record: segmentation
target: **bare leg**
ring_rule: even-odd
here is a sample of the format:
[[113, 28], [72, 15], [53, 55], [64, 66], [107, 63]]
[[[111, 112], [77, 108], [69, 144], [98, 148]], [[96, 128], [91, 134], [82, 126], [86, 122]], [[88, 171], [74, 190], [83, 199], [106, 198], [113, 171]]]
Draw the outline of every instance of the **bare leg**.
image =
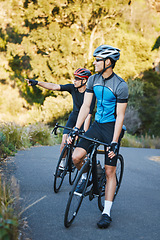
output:
[[116, 167], [105, 165], [106, 176], [107, 182], [105, 190], [105, 200], [112, 201], [113, 201], [114, 196], [116, 188]]
[[81, 148], [78, 147], [76, 148], [75, 149], [72, 156], [73, 162], [77, 169], [80, 170], [84, 162], [84, 159], [87, 153], [86, 150], [85, 150]]
[[106, 177], [107, 181], [105, 191], [105, 197], [104, 210], [103, 210], [101, 219], [97, 224], [99, 228], [105, 228], [109, 227], [110, 224], [112, 220], [110, 217], [110, 212], [112, 205], [115, 192], [116, 188], [116, 167], [105, 165]]
[[[58, 175], [59, 177], [64, 169], [66, 161], [65, 160], [66, 155], [67, 151], [65, 151], [65, 152], [59, 166], [59, 170]], [[62, 140], [60, 148], [60, 155], [65, 145], [67, 138], [67, 134], [63, 134]]]
[[[63, 134], [62, 140], [60, 148], [60, 153], [61, 153], [65, 145], [67, 138], [68, 135], [67, 134]], [[64, 155], [64, 157], [65, 157], [65, 156]]]

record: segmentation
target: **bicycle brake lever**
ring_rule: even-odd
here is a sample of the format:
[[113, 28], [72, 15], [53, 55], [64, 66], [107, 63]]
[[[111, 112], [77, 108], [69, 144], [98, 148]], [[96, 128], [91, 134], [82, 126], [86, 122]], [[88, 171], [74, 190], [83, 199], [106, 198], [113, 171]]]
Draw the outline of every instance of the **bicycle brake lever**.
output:
[[56, 124], [53, 130], [52, 131], [52, 135], [54, 132], [54, 135], [57, 135], [58, 123], [56, 123]]

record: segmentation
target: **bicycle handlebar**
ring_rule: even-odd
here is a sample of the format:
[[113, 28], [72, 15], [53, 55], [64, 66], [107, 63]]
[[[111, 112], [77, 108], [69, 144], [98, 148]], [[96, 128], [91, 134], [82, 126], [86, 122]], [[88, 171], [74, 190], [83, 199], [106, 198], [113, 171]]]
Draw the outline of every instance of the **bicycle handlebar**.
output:
[[[109, 145], [111, 144], [107, 144], [99, 141], [95, 139], [90, 138], [83, 135], [81, 134], [85, 132], [82, 130], [80, 130], [80, 134], [78, 135], [79, 137], [90, 141], [97, 144], [106, 146], [107, 147], [111, 146]], [[53, 134], [53, 131], [56, 136], [57, 134], [57, 130], [58, 128], [62, 128], [72, 131], [74, 130], [71, 128], [59, 125], [58, 124], [57, 122], [53, 130], [52, 131]]]
[[[68, 130], [73, 131], [73, 128], [68, 127], [59, 125], [58, 124], [57, 122], [56, 124], [53, 130], [52, 129], [52, 133], [53, 135], [53, 131], [56, 136], [57, 134], [57, 129], [59, 128], [63, 128]], [[84, 133], [85, 131], [84, 130], [80, 130], [80, 134]]]

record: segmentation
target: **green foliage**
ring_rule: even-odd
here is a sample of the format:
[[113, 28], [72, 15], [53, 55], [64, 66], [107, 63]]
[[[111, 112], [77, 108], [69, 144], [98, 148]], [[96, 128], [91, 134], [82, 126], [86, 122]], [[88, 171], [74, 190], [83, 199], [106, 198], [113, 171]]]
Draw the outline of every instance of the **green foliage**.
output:
[[152, 70], [145, 72], [144, 73], [142, 80], [144, 84], [144, 94], [142, 100], [140, 111], [139, 110], [141, 121], [142, 119], [142, 129], [143, 133], [147, 133], [147, 134], [156, 136], [160, 136], [160, 129], [159, 125], [160, 113], [160, 91], [159, 93], [160, 87], [160, 75], [155, 72]]
[[37, 124], [36, 124], [28, 126], [28, 135], [30, 139], [31, 144], [33, 145], [38, 144], [45, 145], [43, 144], [48, 145], [53, 145], [54, 143], [54, 141], [51, 136], [51, 131], [48, 126], [41, 123]]
[[127, 82], [129, 91], [129, 100], [128, 104], [129, 108], [131, 106], [138, 110], [140, 109], [141, 105], [141, 100], [144, 94], [144, 84], [142, 80], [138, 78], [134, 79], [129, 78]]
[[65, 98], [61, 96], [59, 96], [56, 98], [51, 97], [51, 96], [46, 98], [42, 107], [42, 113], [44, 117], [44, 121], [47, 122], [52, 122], [61, 117], [63, 117], [71, 111], [72, 107], [72, 99], [70, 95], [66, 95]]
[[[106, 1], [102, 0], [97, 2], [91, 0], [85, 1], [70, 1], [66, 2], [62, 1], [57, 2], [53, 0], [48, 2], [40, 1], [27, 1], [22, 5], [22, 1], [14, 0], [11, 6], [8, 0], [3, 6], [4, 10], [8, 2], [9, 8], [13, 10], [14, 18], [8, 14], [7, 16], [11, 21], [6, 27], [2, 29], [2, 35], [6, 36], [7, 46], [6, 52], [13, 72], [13, 77], [17, 77], [20, 79], [27, 76], [32, 78], [36, 76], [39, 80], [56, 81], [60, 82], [66, 76], [70, 79], [74, 70], [80, 66], [90, 66], [90, 61], [92, 61], [92, 54], [95, 47], [103, 42], [115, 45], [122, 50], [122, 54], [123, 62], [120, 63], [118, 71], [123, 77], [127, 78], [125, 70], [129, 62], [128, 73], [130, 75], [136, 74], [146, 66], [146, 59], [150, 65], [152, 61], [152, 55], [150, 51], [153, 44], [153, 35], [157, 33], [154, 28], [158, 25], [158, 15], [156, 21], [153, 26], [152, 17], [156, 18], [156, 14], [153, 15], [152, 11], [148, 9], [144, 1], [140, 1], [141, 8], [139, 8], [139, 2], [135, 1], [132, 5], [128, 5], [128, 1], [112, 1]], [[146, 41], [145, 35], [150, 38]], [[18, 6], [22, 7], [18, 11]], [[142, 58], [142, 61], [136, 61]]]
[[128, 133], [133, 134], [138, 133], [138, 132], [140, 129], [142, 124], [141, 121], [139, 112], [141, 108], [142, 100], [142, 98], [144, 94], [144, 89], [143, 91], [144, 85], [141, 79], [133, 79], [129, 78], [127, 82], [129, 90], [129, 97], [128, 106], [126, 110], [125, 118], [124, 123], [126, 126]]
[[160, 149], [160, 138], [158, 137], [152, 137], [147, 135], [147, 134], [144, 136], [139, 137], [135, 135], [134, 136], [127, 133], [126, 132], [122, 140], [121, 141], [121, 146], [124, 147], [130, 147], [141, 148], [145, 148]]
[[0, 175], [0, 238], [1, 240], [5, 240], [18, 239], [19, 231], [19, 218], [17, 213], [15, 210], [15, 204], [18, 199], [16, 198], [19, 196], [15, 196], [12, 190], [13, 190], [10, 182], [8, 184], [3, 180], [2, 179]]
[[51, 131], [49, 127], [43, 123], [39, 123], [23, 127], [13, 122], [1, 122], [0, 125], [0, 158], [3, 158], [8, 156], [9, 155], [13, 155], [16, 151], [20, 149], [29, 147], [36, 144], [47, 145], [54, 145], [57, 141], [54, 137], [54, 135], [51, 135]]
[[126, 132], [122, 140], [121, 141], [121, 146], [124, 147], [132, 147], [141, 148], [142, 146], [142, 145], [135, 136], [132, 136], [127, 133]]
[[129, 133], [145, 134], [157, 136], [160, 136], [160, 127], [159, 123], [160, 115], [160, 75], [155, 72], [152, 70], [147, 70], [149, 71], [145, 71], [141, 77], [133, 80], [131, 79], [128, 80], [129, 93], [129, 97], [128, 108], [126, 112], [125, 123], [127, 127]]
[[6, 140], [6, 136], [2, 133], [4, 132], [0, 132], [0, 157], [4, 158], [5, 157], [8, 155], [10, 155], [14, 153], [16, 151], [15, 146], [11, 143], [8, 144]]
[[[58, 92], [51, 93], [51, 91], [37, 87], [29, 88], [24, 80], [26, 78], [32, 78], [38, 80], [63, 84], [71, 82], [74, 70], [79, 67], [85, 67], [90, 69], [94, 74], [93, 59], [93, 51], [99, 45], [104, 43], [116, 46], [121, 49], [121, 57], [115, 67], [115, 72], [128, 81], [130, 90], [130, 95], [128, 116], [132, 116], [136, 113], [130, 128], [131, 133], [139, 132], [159, 135], [159, 125], [158, 121], [160, 114], [158, 109], [159, 103], [158, 87], [156, 81], [152, 82], [149, 75], [146, 80], [134, 78], [144, 72], [147, 73], [148, 69], [152, 68], [152, 64], [157, 53], [154, 49], [158, 49], [159, 39], [160, 21], [159, 14], [145, 0], [126, 1], [101, 0], [97, 1], [89, 0], [81, 1], [77, 0], [71, 1], [57, 0], [42, 1], [44, 0], [24, 0], [1, 1], [0, 18], [0, 41], [1, 59], [0, 68], [1, 72], [0, 83], [0, 109], [1, 107], [0, 119], [7, 121], [11, 120], [21, 124], [26, 124], [41, 121], [45, 123], [54, 121], [67, 115], [71, 110], [71, 106], [69, 97]], [[7, 87], [9, 90], [10, 94], [7, 93]], [[154, 77], [159, 79], [158, 75]], [[153, 104], [149, 106], [152, 101]]]
[[29, 145], [29, 141], [28, 136], [26, 130], [22, 127], [12, 122], [4, 123], [2, 122], [0, 125], [0, 131], [4, 134], [6, 139], [5, 140], [7, 146], [13, 146], [16, 148], [14, 149], [19, 149], [23, 147], [25, 147]]

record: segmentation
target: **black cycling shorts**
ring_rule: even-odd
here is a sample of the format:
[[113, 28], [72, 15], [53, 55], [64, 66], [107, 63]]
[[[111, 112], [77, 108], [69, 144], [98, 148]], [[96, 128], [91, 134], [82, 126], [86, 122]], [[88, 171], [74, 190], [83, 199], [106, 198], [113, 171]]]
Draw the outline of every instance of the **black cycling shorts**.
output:
[[[66, 127], [73, 128], [76, 124], [77, 119], [78, 115], [79, 112], [71, 112], [71, 114], [69, 116], [68, 120], [66, 124]], [[64, 129], [63, 134], [68, 134], [70, 131], [66, 129]], [[82, 125], [81, 129], [83, 129], [83, 125]]]
[[[91, 126], [87, 132], [86, 131], [85, 136], [89, 137], [90, 138], [96, 139], [100, 141], [105, 143], [110, 144], [113, 138], [113, 137], [115, 122], [103, 123], [99, 123], [95, 121]], [[79, 143], [78, 142], [77, 147], [78, 147], [85, 149], [88, 153], [89, 148], [91, 144], [91, 141], [83, 139], [81, 139]], [[117, 154], [114, 158], [110, 159], [108, 156], [108, 152], [106, 152], [105, 155], [105, 165], [116, 166], [117, 162]], [[120, 142], [119, 140], [119, 144], [120, 146]]]

